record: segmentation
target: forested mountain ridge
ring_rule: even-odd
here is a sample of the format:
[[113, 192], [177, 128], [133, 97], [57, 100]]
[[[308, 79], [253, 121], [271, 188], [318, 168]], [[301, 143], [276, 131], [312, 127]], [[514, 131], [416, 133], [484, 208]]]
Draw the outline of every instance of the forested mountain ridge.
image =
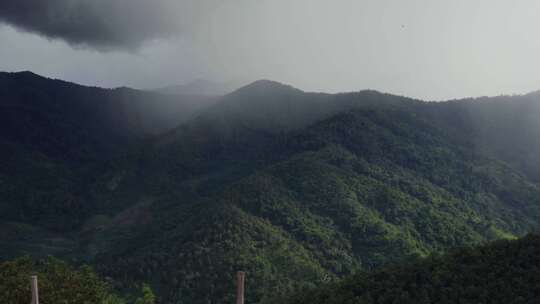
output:
[[88, 214], [96, 207], [88, 186], [101, 179], [107, 162], [118, 157], [152, 136], [165, 131], [185, 121], [213, 101], [208, 97], [182, 96], [168, 96], [125, 88], [105, 89], [83, 86], [59, 80], [48, 79], [29, 72], [0, 73], [0, 174], [0, 219], [8, 221], [21, 221], [51, 228], [63, 230], [68, 226], [80, 226], [80, 214]]
[[268, 131], [274, 133], [282, 131], [289, 131], [309, 126], [311, 124], [344, 111], [360, 107], [374, 106], [381, 107], [395, 106], [415, 103], [420, 101], [414, 100], [368, 90], [359, 92], [343, 94], [333, 94], [305, 92], [291, 86], [268, 80], [260, 80], [241, 88], [226, 96], [218, 103], [209, 108], [191, 122], [205, 121], [215, 125], [227, 125]]
[[[83, 132], [77, 129], [83, 129], [87, 134], [76, 134], [90, 136], [94, 141], [94, 145], [106, 144], [106, 140], [120, 140], [119, 144], [123, 144], [126, 139], [138, 136], [157, 134], [164, 132], [184, 122], [200, 110], [208, 106], [213, 102], [210, 97], [184, 96], [171, 96], [126, 88], [108, 89], [89, 87], [54, 79], [50, 79], [28, 72], [0, 73], [0, 104], [3, 114], [2, 137], [8, 137], [15, 141], [21, 141], [39, 126], [59, 137], [66, 137], [70, 134], [59, 134], [67, 128], [74, 132]], [[27, 139], [24, 143], [35, 145], [41, 137]], [[94, 138], [98, 135], [102, 136], [99, 140]], [[29, 119], [33, 125], [29, 127]], [[81, 144], [74, 142], [73, 146]], [[38, 134], [42, 136], [47, 134]]]
[[[227, 95], [178, 127], [138, 144], [126, 146], [124, 152], [106, 159], [80, 161], [84, 176], [77, 169], [51, 180], [51, 165], [40, 154], [3, 163], [2, 204], [5, 209], [0, 240], [10, 245], [1, 249], [0, 256], [9, 257], [26, 252], [51, 253], [94, 263], [102, 274], [113, 277], [126, 289], [143, 282], [150, 282], [164, 303], [199, 303], [229, 301], [233, 298], [233, 276], [237, 269], [247, 270], [250, 284], [247, 295], [250, 302], [368, 269], [375, 269], [387, 264], [499, 238], [513, 238], [537, 229], [540, 224], [540, 189], [535, 179], [535, 171], [528, 170], [510, 150], [535, 151], [539, 129], [532, 119], [540, 101], [535, 95], [474, 100], [432, 103], [371, 91], [341, 94], [309, 93], [271, 81], [260, 81]], [[30, 188], [25, 180], [17, 184], [7, 178], [29, 160], [27, 172], [33, 180]], [[6, 199], [12, 193], [32, 195], [25, 208]], [[55, 189], [54, 195], [39, 196], [40, 189]], [[64, 200], [70, 191], [77, 193], [76, 199]], [[55, 166], [71, 168], [68, 162], [58, 161]]]

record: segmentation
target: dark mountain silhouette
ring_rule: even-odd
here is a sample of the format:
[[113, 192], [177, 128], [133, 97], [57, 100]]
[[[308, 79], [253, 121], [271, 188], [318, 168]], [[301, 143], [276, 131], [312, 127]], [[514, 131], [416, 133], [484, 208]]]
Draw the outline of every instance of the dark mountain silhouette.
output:
[[109, 89], [86, 87], [63, 81], [48, 79], [29, 72], [19, 73], [0, 73], [0, 106], [2, 107], [1, 138], [16, 143], [35, 146], [39, 144], [53, 146], [56, 139], [60, 140], [58, 149], [62, 149], [65, 153], [67, 149], [79, 149], [84, 145], [80, 141], [89, 140], [91, 149], [102, 149], [120, 146], [135, 139], [164, 132], [182, 123], [212, 102], [209, 97], [185, 96], [168, 96], [125, 88]]
[[87, 185], [95, 182], [106, 162], [117, 158], [154, 134], [164, 132], [187, 120], [212, 101], [206, 97], [173, 97], [125, 88], [105, 89], [82, 86], [59, 80], [48, 79], [29, 72], [15, 73], [0, 73], [0, 177], [2, 193], [0, 205], [1, 217], [5, 219], [42, 223], [47, 222], [47, 227], [59, 227], [77, 225], [80, 219], [78, 215], [88, 214], [97, 204], [88, 198]]

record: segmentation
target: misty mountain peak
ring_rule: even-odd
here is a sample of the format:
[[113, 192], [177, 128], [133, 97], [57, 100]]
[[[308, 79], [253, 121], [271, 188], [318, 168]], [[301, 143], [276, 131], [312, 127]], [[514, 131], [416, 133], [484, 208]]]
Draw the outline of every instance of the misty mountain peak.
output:
[[0, 73], [2, 75], [10, 78], [25, 79], [46, 79], [45, 77], [41, 76], [30, 71], [21, 71], [17, 72], [4, 72]]
[[255, 95], [280, 94], [287, 94], [302, 93], [304, 92], [292, 86], [288, 85], [275, 81], [263, 79], [264, 80], [258, 80], [239, 89], [232, 93], [231, 95]]
[[540, 97], [540, 90], [536, 90], [538, 91], [534, 91], [527, 94], [524, 96], [533, 97]]
[[22, 71], [10, 73], [10, 74], [24, 76], [43, 77], [30, 71], [26, 70], [27, 71]]

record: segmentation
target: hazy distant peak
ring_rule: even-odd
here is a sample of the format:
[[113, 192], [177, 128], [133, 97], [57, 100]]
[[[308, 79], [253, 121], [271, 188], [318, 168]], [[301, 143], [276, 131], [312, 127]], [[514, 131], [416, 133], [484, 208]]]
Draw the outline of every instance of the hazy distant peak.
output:
[[43, 77], [31, 71], [27, 70], [24, 71], [14, 72], [8, 74], [20, 75], [23, 76], [23, 75], [32, 76]]
[[540, 97], [540, 90], [536, 90], [538, 91], [534, 91], [527, 94], [524, 96], [535, 97]]
[[264, 80], [258, 80], [239, 89], [232, 93], [232, 95], [242, 95], [246, 94], [253, 95], [251, 94], [258, 95], [264, 94], [289, 93], [303, 93], [303, 91], [292, 86], [281, 83], [276, 81], [268, 80], [262, 79]]
[[204, 79], [197, 79], [188, 83], [179, 85], [173, 85], [153, 90], [154, 91], [161, 93], [173, 95], [193, 95], [216, 96], [221, 96], [229, 93], [233, 90], [229, 84], [216, 82]]
[[47, 79], [47, 78], [37, 74], [30, 71], [20, 71], [18, 72], [0, 72], [1, 75], [10, 76], [8, 77], [27, 78], [34, 78]]
[[20, 71], [18, 72], [0, 72], [0, 79], [3, 83], [2, 82], [3, 89], [8, 89], [16, 83], [20, 84], [25, 83], [30, 86], [48, 86], [53, 84], [58, 85], [70, 85], [74, 86], [85, 87], [84, 86], [74, 83], [69, 82], [64, 80], [51, 78], [37, 74], [33, 72], [29, 71]]

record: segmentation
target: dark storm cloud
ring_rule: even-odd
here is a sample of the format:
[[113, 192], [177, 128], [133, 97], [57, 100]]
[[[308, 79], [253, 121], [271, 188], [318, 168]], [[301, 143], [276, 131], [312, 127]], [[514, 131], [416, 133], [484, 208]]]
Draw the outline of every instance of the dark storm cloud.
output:
[[82, 46], [87, 46], [100, 49], [131, 49], [136, 48], [146, 41], [157, 38], [167, 37], [179, 31], [181, 14], [179, 10], [185, 9], [173, 1], [161, 0], [0, 0], [0, 21], [22, 30], [39, 34], [52, 39], [61, 39], [73, 45]]
[[263, 0], [0, 0], [0, 70], [27, 70], [93, 85], [112, 86], [160, 87], [205, 77], [220, 82], [246, 83], [261, 78], [278, 80], [306, 90], [338, 92], [366, 88], [423, 98], [439, 100], [457, 97], [533, 91], [539, 89], [540, 41], [537, 37], [540, 26], [540, 0], [509, 1], [505, 0]]

